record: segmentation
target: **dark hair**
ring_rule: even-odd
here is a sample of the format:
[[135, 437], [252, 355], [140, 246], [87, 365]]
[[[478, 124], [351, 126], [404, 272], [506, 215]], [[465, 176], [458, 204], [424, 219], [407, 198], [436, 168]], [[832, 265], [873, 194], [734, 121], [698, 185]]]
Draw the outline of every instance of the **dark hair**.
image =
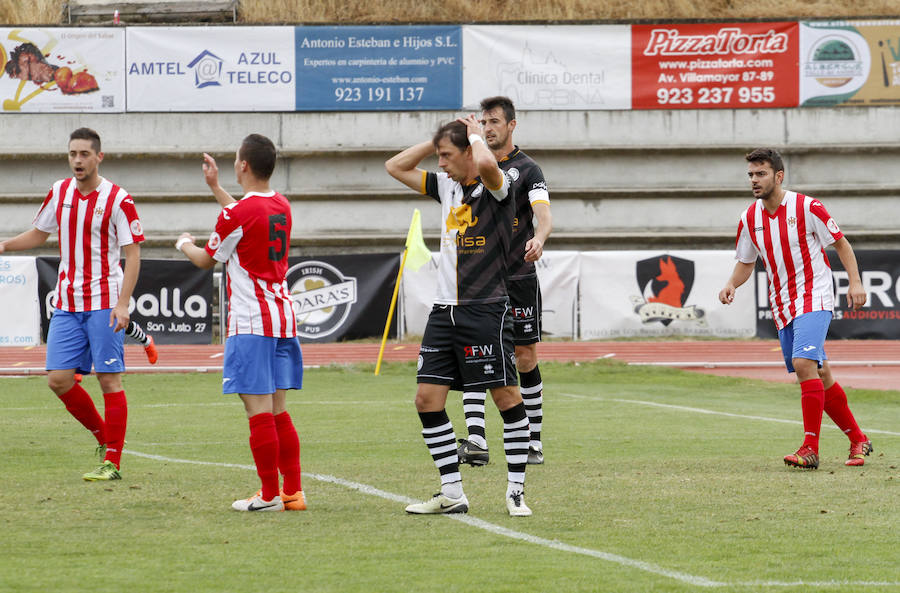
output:
[[769, 163], [775, 172], [784, 171], [784, 166], [782, 157], [776, 150], [769, 148], [758, 148], [744, 156], [747, 162]]
[[505, 96], [497, 96], [493, 97], [488, 97], [481, 101], [480, 105], [482, 112], [488, 111], [498, 107], [502, 108], [507, 122], [508, 123], [516, 119], [515, 108], [511, 99]]
[[441, 139], [447, 137], [453, 145], [457, 147], [460, 151], [464, 151], [469, 147], [469, 143], [467, 135], [467, 126], [460, 121], [454, 121], [440, 126], [434, 135], [432, 141], [436, 150]]
[[249, 134], [242, 142], [238, 155], [240, 159], [247, 162], [250, 169], [256, 177], [262, 180], [268, 180], [271, 176], [274, 170], [276, 162], [276, 150], [272, 141], [268, 138], [259, 134]]
[[[44, 64], [49, 64], [44, 55], [33, 43], [23, 43], [12, 50], [5, 68], [6, 72], [10, 77], [17, 78], [21, 72], [21, 69], [18, 60], [21, 55], [26, 54], [30, 54]], [[54, 71], [58, 69], [57, 65], [52, 67]]]
[[98, 154], [101, 150], [101, 142], [99, 134], [95, 130], [84, 127], [74, 130], [70, 135], [69, 142], [76, 140], [90, 140], [92, 148]]

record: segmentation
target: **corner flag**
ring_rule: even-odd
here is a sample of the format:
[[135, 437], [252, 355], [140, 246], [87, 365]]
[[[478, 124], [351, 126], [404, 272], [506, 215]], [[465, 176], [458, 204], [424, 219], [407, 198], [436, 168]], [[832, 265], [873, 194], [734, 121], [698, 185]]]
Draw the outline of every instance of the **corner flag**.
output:
[[409, 229], [396, 280], [381, 344], [375, 368], [374, 374], [379, 375], [385, 347], [390, 326], [404, 268], [407, 264], [415, 271], [431, 260], [431, 253], [424, 242], [422, 234], [420, 211], [415, 208]]
[[407, 251], [406, 263], [412, 270], [416, 271], [423, 265], [431, 260], [431, 253], [425, 244], [422, 233], [420, 210], [415, 209], [413, 215], [411, 223], [406, 240], [405, 246]]

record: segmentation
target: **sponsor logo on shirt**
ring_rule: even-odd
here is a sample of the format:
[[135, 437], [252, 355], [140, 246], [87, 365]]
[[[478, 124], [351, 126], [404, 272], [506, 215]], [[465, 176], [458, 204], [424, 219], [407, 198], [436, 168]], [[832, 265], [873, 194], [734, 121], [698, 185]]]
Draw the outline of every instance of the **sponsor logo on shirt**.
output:
[[836, 234], [840, 232], [840, 228], [833, 218], [829, 218], [826, 224], [826, 226], [832, 234]]
[[130, 229], [133, 235], [137, 236], [143, 234], [142, 230], [142, 226], [139, 220], [135, 219], [130, 224]]
[[221, 243], [221, 238], [217, 232], [213, 231], [210, 236], [208, 242], [208, 247], [213, 250], [217, 249]]

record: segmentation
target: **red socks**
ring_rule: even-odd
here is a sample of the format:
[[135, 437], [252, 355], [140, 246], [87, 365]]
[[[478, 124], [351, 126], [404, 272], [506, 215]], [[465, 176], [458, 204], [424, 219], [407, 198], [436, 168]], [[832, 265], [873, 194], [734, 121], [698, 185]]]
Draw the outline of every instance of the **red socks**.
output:
[[273, 413], [260, 413], [249, 418], [250, 433], [249, 442], [259, 477], [262, 483], [262, 497], [264, 501], [269, 501], [279, 494], [279, 475], [278, 470], [279, 440]]
[[285, 494], [290, 495], [302, 490], [301, 479], [300, 450], [300, 443], [298, 435], [289, 413], [286, 411], [274, 416], [278, 439], [278, 467], [284, 478], [282, 488]]
[[852, 413], [849, 408], [847, 398], [845, 392], [836, 381], [831, 387], [824, 392], [824, 410], [835, 423], [849, 438], [851, 442], [862, 442], [867, 440], [865, 435], [858, 426]]
[[100, 416], [90, 395], [77, 383], [67, 392], [57, 397], [64, 403], [66, 410], [94, 435], [100, 445], [106, 444], [106, 439], [104, 427], [104, 421]]
[[124, 391], [104, 393], [105, 411], [105, 428], [107, 449], [105, 459], [111, 461], [119, 469], [120, 461], [124, 444], [127, 422], [127, 403]]
[[805, 436], [803, 444], [809, 446], [818, 454], [819, 435], [820, 431], [825, 399], [823, 382], [818, 378], [801, 382], [801, 403]]

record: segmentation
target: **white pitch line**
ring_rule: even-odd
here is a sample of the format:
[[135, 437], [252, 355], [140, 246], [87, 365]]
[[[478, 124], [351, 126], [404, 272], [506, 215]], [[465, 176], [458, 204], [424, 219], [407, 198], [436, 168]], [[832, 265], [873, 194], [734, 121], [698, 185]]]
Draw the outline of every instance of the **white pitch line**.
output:
[[[737, 587], [836, 587], [840, 586], [873, 587], [893, 587], [900, 586], [900, 582], [842, 581], [807, 582], [801, 581], [786, 582], [780, 581], [756, 581], [728, 583], [667, 569], [651, 563], [626, 557], [611, 553], [572, 545], [514, 530], [467, 515], [453, 514], [444, 517], [508, 538], [556, 550], [595, 558], [700, 587], [714, 588]], [[416, 503], [417, 499], [379, 489], [369, 485], [344, 479], [329, 475], [303, 472], [302, 477], [339, 485], [366, 494], [402, 504]], [[148, 459], [176, 463], [232, 468], [256, 471], [255, 467], [250, 465], [181, 459], [146, 453], [126, 449], [122, 452]]]
[[[605, 398], [600, 396], [596, 396], [568, 393], [561, 393], [559, 395], [580, 399], [586, 399], [598, 401], [607, 401], [640, 405], [710, 415], [714, 415], [744, 419], [756, 420], [787, 424], [802, 425], [801, 421], [783, 419], [760, 416], [737, 414], [706, 409], [647, 401], [617, 398]], [[900, 432], [896, 432], [869, 428], [860, 428], [866, 433], [880, 434], [894, 436], [900, 436]], [[837, 427], [827, 424], [822, 426], [826, 428], [838, 429]]]
[[[642, 362], [628, 362], [627, 366], [656, 366], [686, 368], [751, 368], [784, 367], [785, 363], [781, 361], [644, 361]], [[861, 366], [871, 367], [886, 366], [900, 366], [900, 361], [894, 360], [872, 360], [850, 361], [829, 361], [830, 366], [850, 366], [854, 367]]]
[[[629, 558], [606, 552], [575, 546], [517, 531], [466, 515], [444, 515], [447, 517], [494, 534], [529, 543], [561, 551], [588, 556], [677, 580], [691, 585], [705, 587], [724, 587], [730, 584], [671, 570], [646, 562]], [[338, 485], [370, 495], [402, 504], [412, 504], [420, 501], [409, 497], [382, 490], [372, 486], [328, 475], [303, 472], [302, 477]], [[199, 461], [174, 458], [125, 449], [124, 453], [129, 453], [138, 457], [167, 462], [235, 468], [256, 471], [254, 466], [239, 464]]]

